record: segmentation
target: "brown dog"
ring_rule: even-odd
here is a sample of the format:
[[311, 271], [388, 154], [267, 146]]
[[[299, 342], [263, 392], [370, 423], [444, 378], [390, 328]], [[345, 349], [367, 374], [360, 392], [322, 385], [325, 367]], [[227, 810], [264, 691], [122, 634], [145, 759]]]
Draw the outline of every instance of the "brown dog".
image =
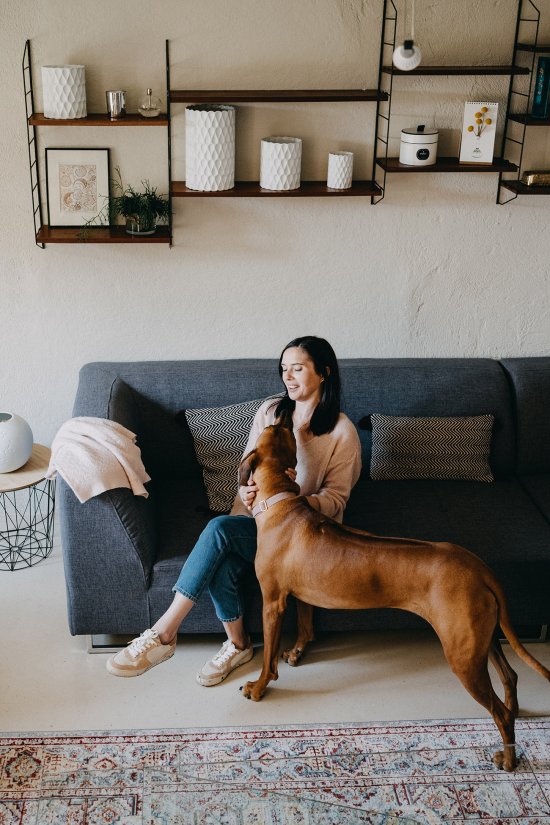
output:
[[[278, 678], [278, 654], [282, 620], [289, 593], [299, 600], [299, 634], [295, 647], [284, 655], [294, 665], [311, 637], [311, 605], [327, 608], [350, 609], [391, 607], [411, 611], [426, 619], [438, 634], [448, 663], [470, 694], [491, 713], [502, 737], [504, 750], [494, 754], [494, 762], [509, 772], [516, 767], [514, 725], [518, 712], [517, 677], [505, 657], [495, 632], [499, 624], [516, 655], [550, 682], [550, 673], [522, 645], [512, 628], [503, 591], [490, 569], [474, 554], [454, 544], [377, 536], [341, 525], [311, 508], [284, 470], [296, 465], [296, 443], [292, 431], [282, 421], [266, 428], [259, 438], [255, 449], [244, 458], [240, 467], [240, 484], [246, 484], [252, 472], [258, 488], [254, 511], [257, 516], [258, 546], [255, 566], [263, 597], [264, 663], [258, 680], [246, 683], [243, 689], [246, 698], [260, 701], [269, 682]], [[504, 686], [504, 704], [493, 690], [487, 667], [489, 656]]]

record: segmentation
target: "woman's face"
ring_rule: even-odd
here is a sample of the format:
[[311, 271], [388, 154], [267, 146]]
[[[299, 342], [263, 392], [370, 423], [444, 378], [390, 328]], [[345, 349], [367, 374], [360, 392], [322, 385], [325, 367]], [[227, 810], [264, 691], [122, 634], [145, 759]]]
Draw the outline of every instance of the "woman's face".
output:
[[315, 370], [313, 362], [307, 353], [299, 347], [292, 347], [284, 351], [281, 363], [283, 381], [287, 389], [289, 397], [294, 401], [298, 402], [311, 401], [315, 399], [320, 400], [322, 379]]

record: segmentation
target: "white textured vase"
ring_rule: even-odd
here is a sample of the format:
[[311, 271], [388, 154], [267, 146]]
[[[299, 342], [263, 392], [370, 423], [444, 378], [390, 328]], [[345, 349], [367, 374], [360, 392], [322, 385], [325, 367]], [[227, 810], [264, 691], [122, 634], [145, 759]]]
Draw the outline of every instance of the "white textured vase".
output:
[[188, 188], [200, 191], [220, 191], [233, 188], [235, 181], [235, 106], [200, 104], [186, 107], [186, 184]]
[[328, 161], [327, 184], [327, 188], [340, 189], [349, 189], [352, 185], [353, 163], [353, 153], [348, 151], [343, 151], [339, 152], [333, 152], [329, 153]]
[[42, 75], [44, 110], [45, 117], [59, 119], [70, 119], [83, 118], [87, 116], [85, 78], [85, 67], [81, 65], [60, 65], [56, 66], [42, 66]]
[[302, 144], [302, 138], [280, 136], [262, 138], [261, 145], [260, 185], [262, 189], [276, 190], [292, 190], [300, 187]]
[[0, 473], [12, 472], [23, 466], [29, 459], [32, 453], [33, 445], [33, 433], [28, 423], [21, 417], [9, 412], [0, 412]]

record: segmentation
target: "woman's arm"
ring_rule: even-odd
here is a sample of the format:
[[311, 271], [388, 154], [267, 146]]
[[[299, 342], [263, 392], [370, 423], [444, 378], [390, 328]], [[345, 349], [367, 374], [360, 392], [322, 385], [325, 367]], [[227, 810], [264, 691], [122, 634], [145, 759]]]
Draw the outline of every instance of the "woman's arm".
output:
[[316, 510], [329, 517], [341, 522], [343, 517], [344, 510], [353, 487], [359, 478], [361, 467], [361, 445], [357, 432], [349, 419], [345, 419], [345, 426], [342, 426], [342, 432], [337, 434], [336, 441], [320, 488], [317, 493], [307, 496], [308, 503]]

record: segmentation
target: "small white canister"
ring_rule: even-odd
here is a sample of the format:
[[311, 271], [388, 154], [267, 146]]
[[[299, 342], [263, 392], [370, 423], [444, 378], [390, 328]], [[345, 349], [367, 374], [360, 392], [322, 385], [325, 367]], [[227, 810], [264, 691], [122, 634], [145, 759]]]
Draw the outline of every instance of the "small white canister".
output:
[[421, 166], [435, 164], [437, 158], [438, 130], [434, 129], [426, 129], [424, 125], [420, 125], [415, 128], [401, 130], [401, 137], [399, 161], [404, 165]]

